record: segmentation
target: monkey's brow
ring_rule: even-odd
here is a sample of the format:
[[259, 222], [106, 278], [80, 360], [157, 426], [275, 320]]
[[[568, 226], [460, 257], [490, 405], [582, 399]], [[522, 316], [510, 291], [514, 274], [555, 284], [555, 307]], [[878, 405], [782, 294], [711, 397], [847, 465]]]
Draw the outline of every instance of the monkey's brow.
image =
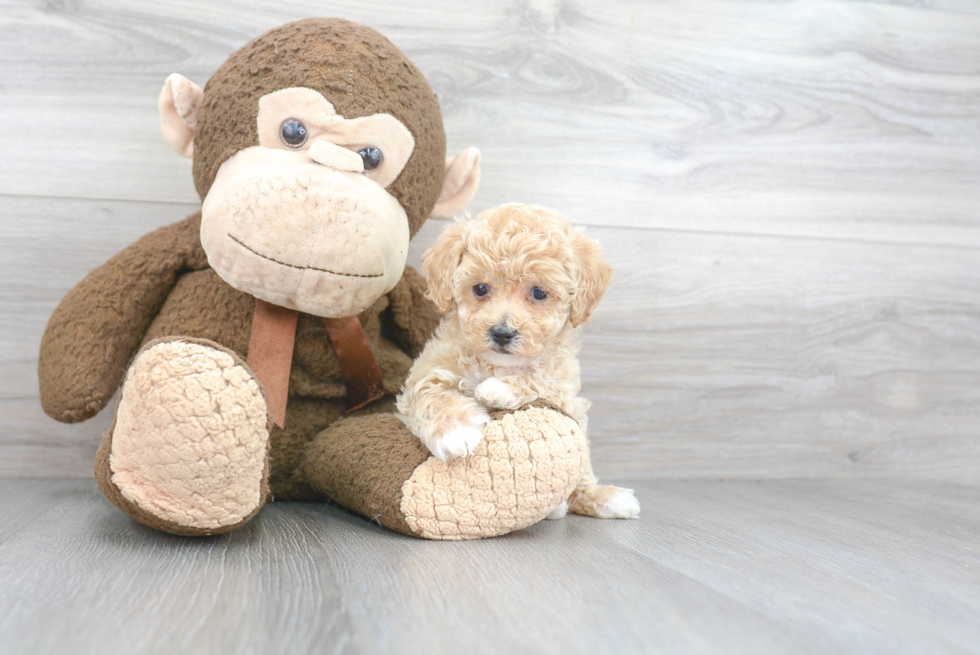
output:
[[258, 256], [278, 264], [285, 266], [302, 270], [312, 270], [329, 273], [334, 275], [351, 277], [368, 278], [373, 278], [382, 277], [384, 274], [364, 274], [346, 273], [338, 272], [327, 269], [310, 266], [299, 266], [278, 260], [258, 252], [228, 232], [227, 236], [242, 247]]

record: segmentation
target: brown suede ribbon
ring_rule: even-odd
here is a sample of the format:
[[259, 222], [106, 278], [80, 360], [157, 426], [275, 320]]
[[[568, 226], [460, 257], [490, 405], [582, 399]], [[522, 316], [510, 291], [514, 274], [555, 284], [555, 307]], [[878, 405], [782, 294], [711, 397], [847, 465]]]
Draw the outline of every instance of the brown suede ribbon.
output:
[[366, 334], [357, 316], [341, 318], [324, 318], [323, 320], [339, 360], [346, 389], [346, 412], [352, 412], [384, 396], [383, 381], [381, 371], [368, 342]]
[[256, 299], [249, 345], [247, 364], [263, 387], [269, 413], [274, 423], [280, 427], [284, 426], [288, 394], [288, 387], [299, 312]]
[[[254, 375], [263, 386], [269, 413], [276, 425], [284, 428], [290, 374], [299, 312], [256, 299], [247, 362]], [[366, 335], [357, 316], [336, 319], [324, 318], [323, 320], [338, 358], [346, 389], [346, 410], [350, 412], [360, 408], [384, 395], [381, 371], [368, 342]]]

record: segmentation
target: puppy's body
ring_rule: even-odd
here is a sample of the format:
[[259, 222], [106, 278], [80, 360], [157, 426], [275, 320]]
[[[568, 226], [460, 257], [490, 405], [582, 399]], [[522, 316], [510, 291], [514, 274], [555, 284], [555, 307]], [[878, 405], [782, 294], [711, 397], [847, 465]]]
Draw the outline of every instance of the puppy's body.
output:
[[[580, 384], [576, 327], [586, 322], [607, 288], [612, 270], [598, 255], [598, 245], [570, 226], [559, 214], [539, 206], [507, 205], [450, 226], [424, 257], [423, 267], [429, 282], [429, 296], [445, 314], [437, 331], [414, 364], [397, 403], [401, 418], [435, 456], [445, 460], [472, 454], [482, 437], [481, 429], [489, 422], [489, 409], [518, 409], [536, 401], [552, 406], [578, 422], [584, 434], [590, 402], [578, 396]], [[634, 517], [640, 510], [631, 490], [598, 486], [590, 465], [566, 507], [575, 512], [605, 518]], [[564, 508], [558, 507], [552, 518], [563, 516]]]
[[435, 455], [443, 459], [472, 453], [471, 448], [463, 451], [442, 439], [461, 427], [472, 427], [478, 432], [489, 420], [487, 409], [517, 409], [538, 399], [552, 406], [577, 421], [584, 433], [589, 402], [577, 395], [580, 389], [579, 366], [575, 354], [579, 346], [572, 341], [574, 328], [569, 327], [537, 357], [529, 358], [492, 352], [477, 353], [462, 345], [463, 337], [457, 312], [454, 308], [446, 314], [436, 332], [414, 364], [397, 403], [404, 421]]

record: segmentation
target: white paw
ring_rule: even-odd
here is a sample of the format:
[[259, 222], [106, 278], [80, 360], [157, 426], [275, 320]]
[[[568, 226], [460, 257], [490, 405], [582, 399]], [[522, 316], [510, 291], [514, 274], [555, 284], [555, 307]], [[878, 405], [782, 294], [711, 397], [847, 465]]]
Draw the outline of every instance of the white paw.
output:
[[509, 409], [517, 409], [520, 404], [516, 395], [510, 386], [495, 377], [490, 377], [479, 384], [474, 391], [475, 396], [481, 403], [490, 408]]
[[568, 509], [568, 501], [564, 501], [560, 504], [545, 517], [545, 519], [554, 520], [560, 519], [566, 516]]
[[620, 489], [618, 493], [597, 508], [597, 512], [600, 518], [636, 518], [640, 511], [640, 505], [634, 494], [633, 489]]
[[482, 429], [489, 421], [489, 416], [485, 414], [477, 414], [470, 418], [467, 425], [461, 425], [454, 428], [434, 441], [430, 448], [433, 455], [443, 461], [447, 461], [454, 458], [472, 455], [483, 437]]

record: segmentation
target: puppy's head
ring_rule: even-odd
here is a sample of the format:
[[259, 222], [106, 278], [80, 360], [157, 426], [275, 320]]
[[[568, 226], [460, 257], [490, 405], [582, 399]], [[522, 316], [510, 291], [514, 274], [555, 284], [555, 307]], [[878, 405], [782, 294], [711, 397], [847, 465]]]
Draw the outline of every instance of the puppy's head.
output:
[[466, 345], [473, 351], [501, 363], [536, 357], [570, 324], [573, 328], [586, 322], [606, 291], [613, 270], [599, 255], [599, 244], [587, 238], [555, 211], [537, 206], [509, 204], [482, 213], [474, 219], [461, 219], [448, 227], [435, 245], [424, 254], [422, 266], [428, 280], [428, 296], [443, 313], [455, 308]]

